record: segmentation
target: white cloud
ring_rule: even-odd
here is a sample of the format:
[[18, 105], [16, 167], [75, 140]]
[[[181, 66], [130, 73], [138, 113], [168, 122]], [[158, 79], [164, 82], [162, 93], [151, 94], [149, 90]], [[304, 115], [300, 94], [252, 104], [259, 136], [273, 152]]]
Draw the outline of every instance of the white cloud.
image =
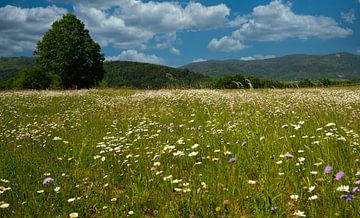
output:
[[192, 63], [203, 62], [208, 60], [201, 58], [199, 58], [194, 60], [193, 59]]
[[11, 55], [17, 52], [21, 52], [27, 50], [35, 50], [36, 42], [40, 40], [42, 35], [49, 29], [53, 21], [59, 19], [62, 15], [67, 13], [68, 10], [54, 6], [50, 6], [45, 8], [39, 7], [29, 9], [8, 5], [0, 8], [0, 55]]
[[126, 49], [131, 48], [145, 48], [144, 42], [145, 43], [155, 35], [150, 31], [145, 30], [135, 27], [127, 26], [124, 20], [118, 17], [110, 15], [103, 11], [95, 8], [87, 8], [81, 5], [74, 8], [80, 19], [83, 20], [89, 30], [90, 28], [90, 33], [95, 39], [98, 42], [103, 46], [110, 45], [120, 48]]
[[341, 16], [343, 20], [344, 20], [348, 23], [352, 24], [356, 19], [355, 13], [354, 9], [352, 9], [347, 12], [341, 12]]
[[229, 22], [229, 26], [232, 27], [238, 27], [247, 22], [248, 22], [248, 18], [245, 16], [236, 16], [238, 17], [234, 17], [236, 18], [230, 21]]
[[239, 40], [226, 36], [225, 36], [220, 39], [221, 40], [216, 39], [212, 39], [208, 45], [208, 47], [210, 50], [217, 51], [230, 52], [234, 52], [247, 48], [248, 46], [242, 44]]
[[230, 9], [226, 5], [222, 4], [207, 7], [199, 3], [190, 2], [185, 7], [176, 2], [155, 2], [153, 1], [145, 2], [137, 0], [118, 0], [112, 1], [108, 0], [104, 1], [84, 0], [76, 4], [75, 11], [88, 26], [91, 32], [102, 45], [114, 44], [116, 47], [128, 49], [137, 48], [145, 48], [150, 39], [159, 39], [155, 48], [161, 49], [168, 48], [171, 53], [180, 55], [180, 51], [173, 46], [176, 41], [176, 32], [187, 30], [195, 31], [216, 28], [225, 25], [228, 21], [227, 17], [230, 13]]
[[220, 40], [212, 39], [209, 44], [209, 48], [221, 51], [232, 51], [235, 49], [225, 49], [221, 46], [215, 47], [211, 45], [217, 42], [222, 41], [233, 42], [234, 45], [237, 40], [239, 45], [240, 44], [245, 41], [280, 41], [289, 38], [307, 39], [311, 37], [315, 37], [323, 39], [334, 38], [343, 38], [352, 34], [352, 30], [340, 27], [338, 23], [331, 18], [322, 16], [315, 16], [296, 14], [291, 10], [291, 4], [286, 4], [279, 0], [275, 0], [266, 5], [258, 6], [254, 8], [252, 14], [245, 16], [248, 21], [241, 20], [239, 29], [233, 32], [232, 35], [223, 37]]
[[180, 50], [179, 50], [176, 48], [172, 47], [171, 49], [170, 47], [170, 51], [172, 54], [179, 55], [181, 54]]
[[273, 55], [268, 55], [256, 54], [258, 55], [243, 57], [241, 57], [240, 60], [249, 61], [254, 60], [258, 60], [267, 59], [273, 58], [277, 57]]
[[106, 60], [111, 61], [119, 60], [124, 61], [134, 61], [147, 63], [160, 64], [165, 64], [165, 61], [161, 58], [155, 55], [147, 55], [143, 53], [137, 51], [137, 50], [130, 49], [128, 50], [122, 51], [119, 55], [115, 56], [106, 57]]

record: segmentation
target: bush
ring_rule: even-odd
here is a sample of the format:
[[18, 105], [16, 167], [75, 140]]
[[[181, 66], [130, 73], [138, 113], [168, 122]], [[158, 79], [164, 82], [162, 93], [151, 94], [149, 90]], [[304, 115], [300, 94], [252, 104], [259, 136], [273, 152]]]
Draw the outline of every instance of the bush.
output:
[[308, 79], [305, 79], [301, 81], [298, 83], [298, 86], [302, 88], [309, 87], [313, 87], [316, 85], [313, 83]]
[[21, 71], [20, 75], [18, 77], [11, 81], [9, 81], [9, 85], [13, 88], [28, 89], [49, 89], [50, 87], [55, 88], [58, 79], [53, 75], [44, 72], [37, 68], [29, 68]]

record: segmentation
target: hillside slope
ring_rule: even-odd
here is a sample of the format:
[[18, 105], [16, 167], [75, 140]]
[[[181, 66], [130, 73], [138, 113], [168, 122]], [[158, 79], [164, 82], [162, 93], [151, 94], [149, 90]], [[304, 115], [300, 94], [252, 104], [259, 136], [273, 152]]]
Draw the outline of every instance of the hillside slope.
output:
[[[175, 68], [159, 65], [144, 63], [124, 61], [107, 61], [103, 63], [106, 73], [104, 76], [103, 83], [110, 87], [122, 87], [145, 88], [179, 87], [198, 86], [204, 79], [205, 81], [208, 77], [201, 74], [191, 72], [188, 70]], [[21, 69], [36, 66], [35, 59], [32, 57], [5, 57], [0, 59], [0, 82], [7, 80], [18, 75]]]
[[268, 79], [288, 81], [301, 80], [306, 78], [314, 80], [325, 78], [340, 80], [360, 80], [360, 56], [348, 53], [335, 53], [337, 54], [323, 55], [290, 55], [281, 57], [262, 60], [245, 61], [239, 60], [209, 61], [194, 63], [186, 65], [180, 68], [192, 70], [191, 71], [199, 73], [211, 76], [236, 75], [237, 74], [249, 76], [250, 75]]
[[34, 66], [36, 65], [34, 58], [28, 57], [0, 57], [0, 80], [7, 80], [14, 76], [16, 76], [21, 69]]
[[105, 62], [104, 66], [106, 73], [104, 77], [104, 81], [108, 87], [123, 87], [146, 88], [178, 87], [184, 87], [195, 86], [199, 85], [205, 79], [208, 77], [201, 74], [195, 73], [188, 70], [175, 68], [159, 65], [144, 63], [124, 61], [112, 61], [110, 62]]

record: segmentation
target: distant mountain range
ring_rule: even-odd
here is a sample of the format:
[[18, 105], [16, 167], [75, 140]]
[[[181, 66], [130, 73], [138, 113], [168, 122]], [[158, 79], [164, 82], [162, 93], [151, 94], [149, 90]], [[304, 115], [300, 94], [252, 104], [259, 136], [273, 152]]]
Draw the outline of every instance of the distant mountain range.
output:
[[192, 63], [181, 67], [181, 68], [206, 75], [217, 77], [227, 75], [234, 75], [255, 76], [266, 79], [286, 81], [296, 81], [304, 79], [318, 80], [319, 79], [325, 78], [337, 80], [360, 80], [360, 56], [348, 53], [335, 53], [337, 54], [321, 55], [291, 55], [269, 59], [248, 61], [238, 60], [224, 60], [222, 61], [214, 60]]

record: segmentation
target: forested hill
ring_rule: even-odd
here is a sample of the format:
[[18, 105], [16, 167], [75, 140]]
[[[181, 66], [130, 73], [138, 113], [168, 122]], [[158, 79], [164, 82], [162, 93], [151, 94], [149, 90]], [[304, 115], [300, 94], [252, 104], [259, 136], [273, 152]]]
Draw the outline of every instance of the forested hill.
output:
[[7, 80], [17, 75], [21, 69], [35, 66], [36, 65], [33, 57], [0, 57], [0, 81], [3, 80]]
[[[175, 68], [159, 65], [135, 62], [123, 61], [104, 61], [104, 67], [106, 74], [104, 75], [103, 84], [109, 87], [121, 87], [144, 88], [155, 88], [178, 87], [195, 87], [199, 86], [201, 82], [206, 81], [208, 77], [201, 74], [193, 73], [188, 70]], [[36, 66], [35, 59], [31, 57], [6, 57], [0, 58], [0, 82], [8, 80], [17, 76], [23, 68], [24, 69]]]
[[175, 68], [159, 65], [144, 63], [124, 61], [112, 61], [110, 62], [105, 62], [104, 66], [106, 73], [104, 77], [104, 81], [108, 87], [123, 87], [146, 88], [180, 87], [193, 87], [199, 86], [201, 82], [208, 77], [201, 74], [194, 73], [188, 70]]
[[243, 61], [239, 60], [208, 61], [189, 64], [180, 68], [192, 70], [191, 71], [199, 73], [211, 76], [236, 75], [255, 76], [267, 79], [287, 81], [301, 80], [307, 78], [313, 80], [324, 78], [339, 80], [360, 80], [360, 56], [348, 53], [335, 53], [337, 54], [323, 55], [290, 55], [281, 57], [262, 60]]

